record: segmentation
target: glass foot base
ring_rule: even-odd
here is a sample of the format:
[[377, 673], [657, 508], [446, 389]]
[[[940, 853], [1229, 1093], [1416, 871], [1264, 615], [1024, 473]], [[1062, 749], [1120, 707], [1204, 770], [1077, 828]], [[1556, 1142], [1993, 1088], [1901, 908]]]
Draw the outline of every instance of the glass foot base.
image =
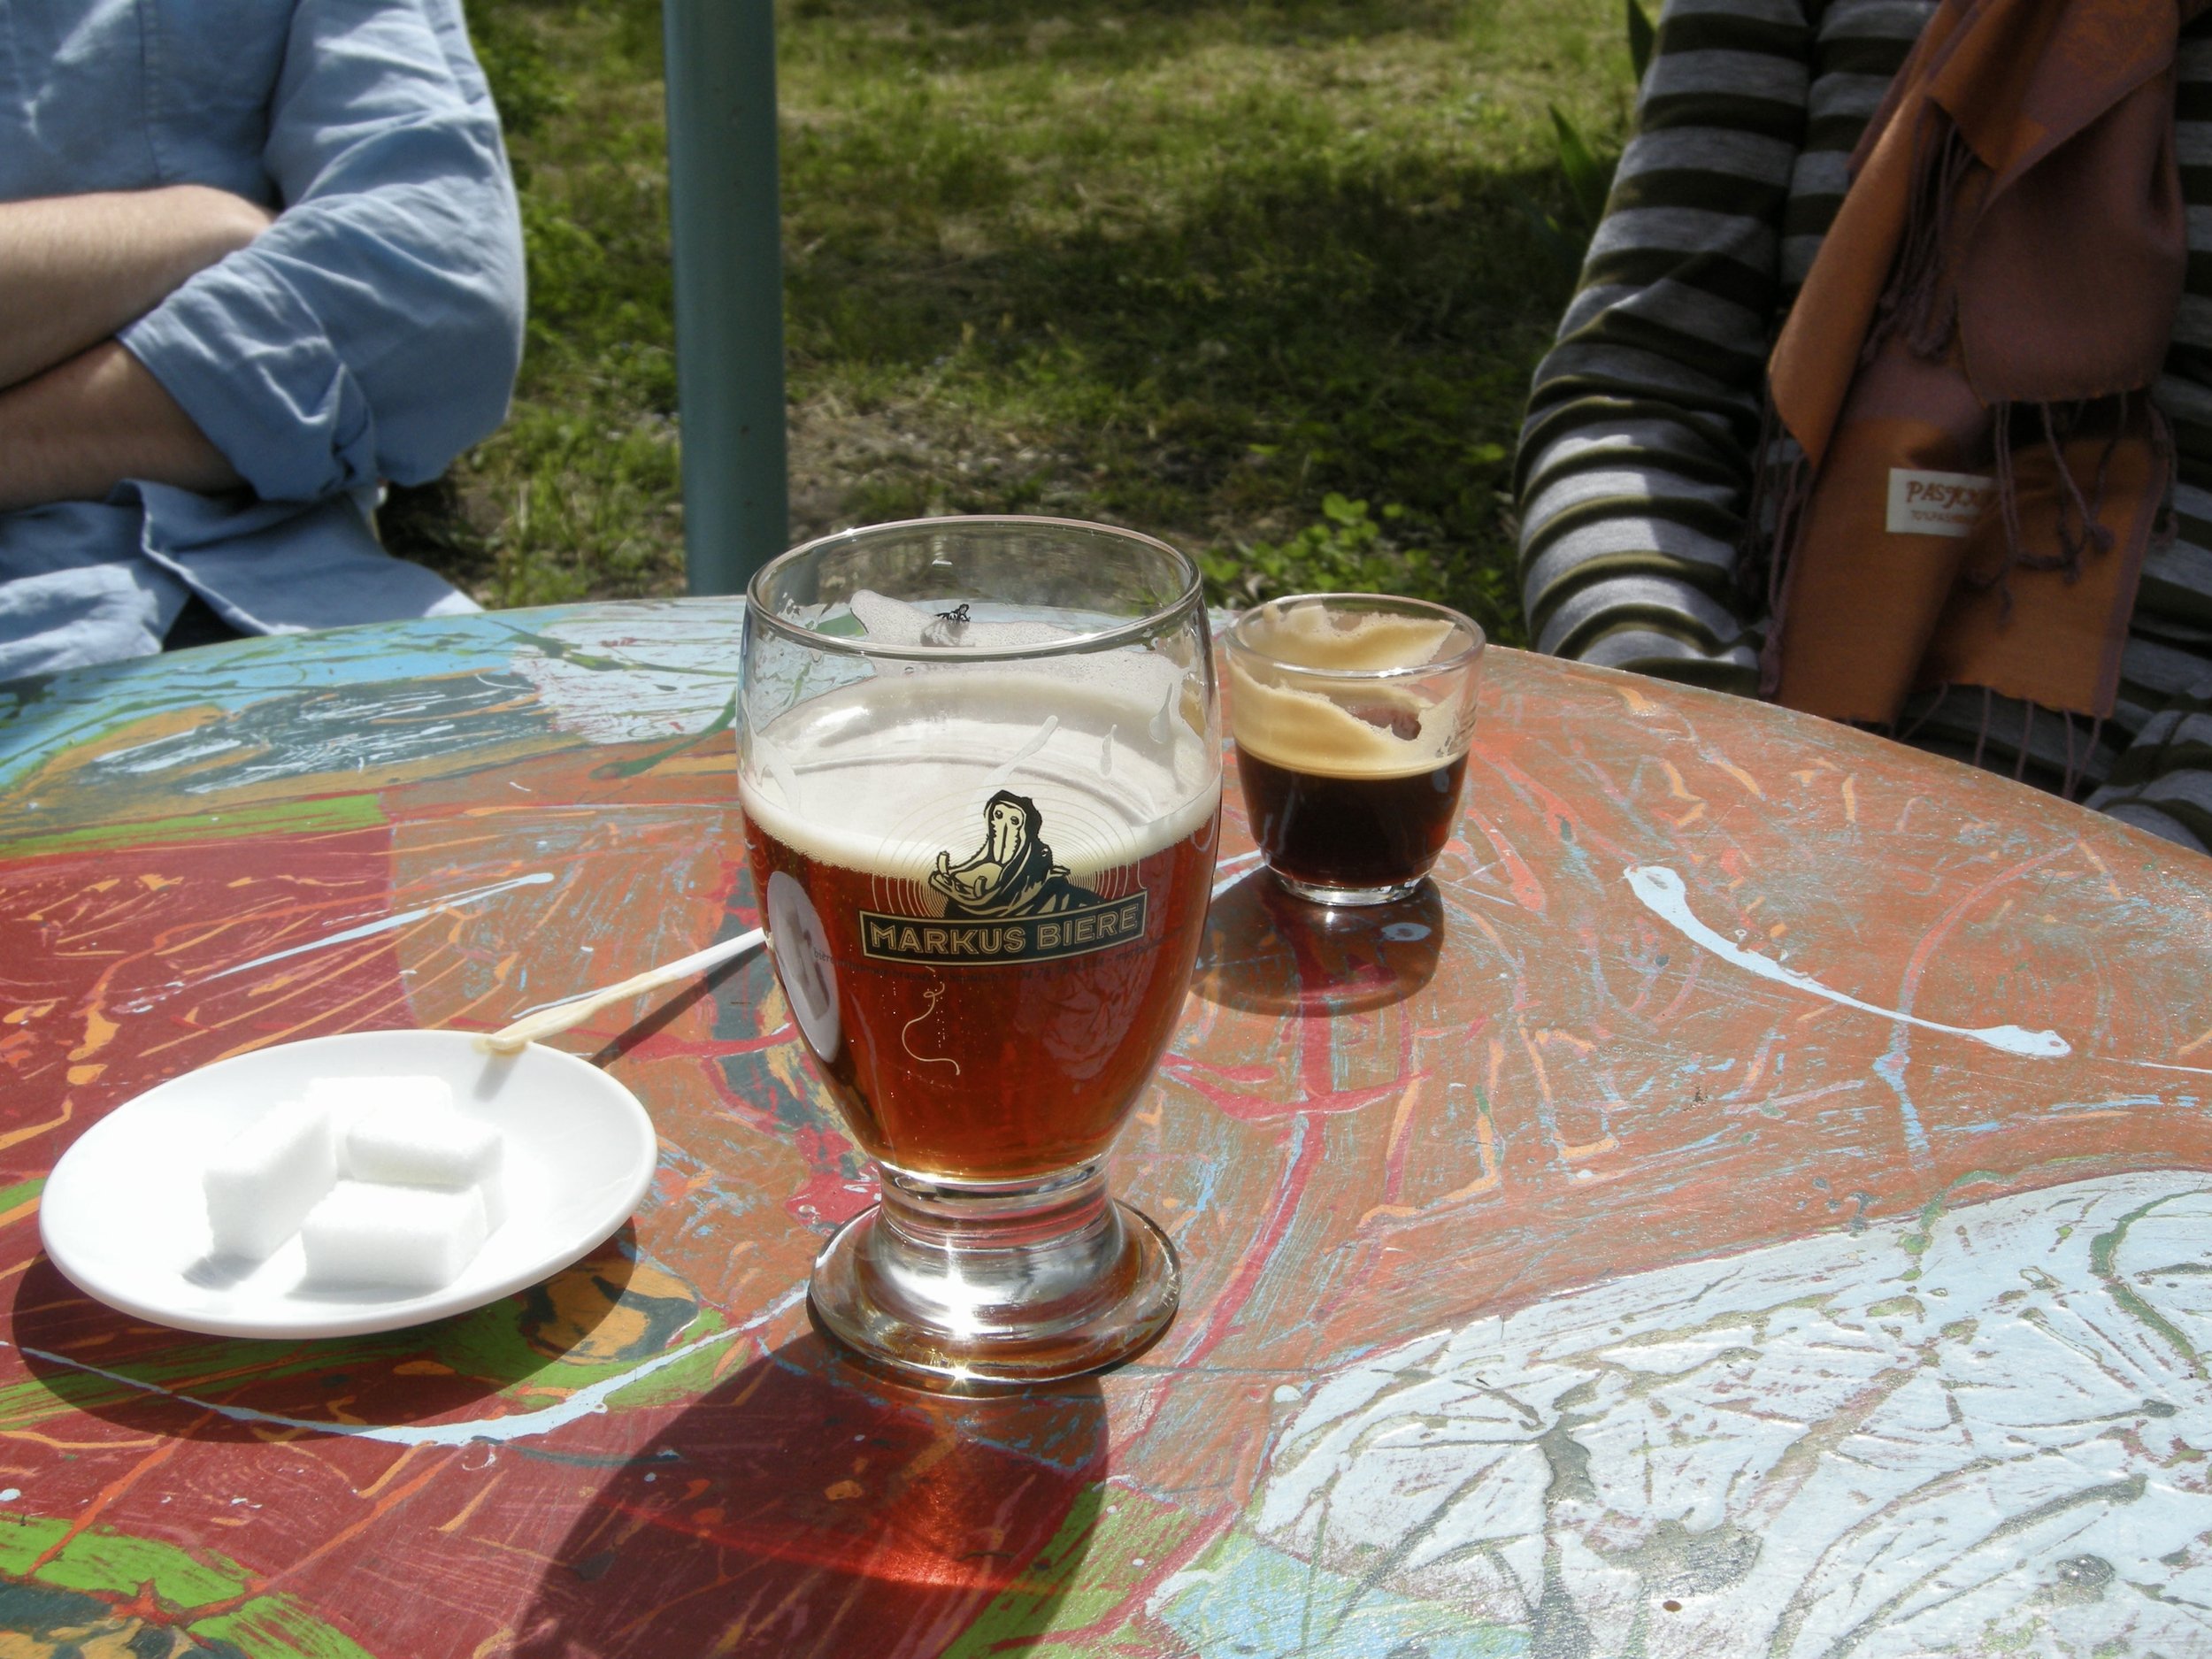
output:
[[924, 1387], [978, 1393], [1070, 1379], [1129, 1359], [1147, 1348], [1170, 1325], [1179, 1300], [1180, 1267], [1171, 1240], [1146, 1216], [1106, 1196], [1102, 1172], [1094, 1166], [1042, 1188], [956, 1192], [884, 1171], [882, 1203], [842, 1227], [817, 1256], [808, 1299], [815, 1322], [866, 1367]]
[[1394, 902], [1408, 897], [1420, 888], [1426, 876], [1400, 882], [1365, 887], [1322, 887], [1295, 879], [1273, 870], [1270, 872], [1281, 887], [1296, 897], [1316, 903], [1334, 906], [1370, 906]]

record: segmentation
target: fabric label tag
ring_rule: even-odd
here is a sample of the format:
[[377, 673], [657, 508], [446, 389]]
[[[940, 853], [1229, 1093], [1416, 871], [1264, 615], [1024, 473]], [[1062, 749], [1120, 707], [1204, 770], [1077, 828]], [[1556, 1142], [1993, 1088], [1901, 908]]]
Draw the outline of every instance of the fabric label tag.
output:
[[1997, 481], [1991, 476], [1893, 468], [1889, 472], [1886, 528], [1890, 534], [1912, 534], [1965, 538], [1995, 495]]

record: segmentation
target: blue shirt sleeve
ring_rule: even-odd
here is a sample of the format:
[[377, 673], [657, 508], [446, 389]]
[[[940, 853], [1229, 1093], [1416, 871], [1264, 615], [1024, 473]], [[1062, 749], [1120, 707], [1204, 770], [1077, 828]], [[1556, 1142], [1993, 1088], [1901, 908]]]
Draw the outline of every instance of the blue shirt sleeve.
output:
[[425, 482], [503, 419], [519, 363], [524, 319], [524, 258], [518, 207], [491, 96], [468, 45], [457, 0], [298, 0], [273, 97], [264, 163], [284, 205], [275, 224], [251, 245], [197, 274], [119, 336], [264, 500], [311, 501], [390, 481]]

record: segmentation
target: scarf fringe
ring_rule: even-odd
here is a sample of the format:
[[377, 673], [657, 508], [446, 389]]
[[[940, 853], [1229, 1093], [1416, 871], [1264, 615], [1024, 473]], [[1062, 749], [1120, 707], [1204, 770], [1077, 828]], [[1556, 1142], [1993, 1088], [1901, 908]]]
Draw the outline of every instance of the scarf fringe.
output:
[[[2105, 399], [1999, 405], [1993, 411], [1992, 440], [1998, 503], [2005, 533], [2005, 557], [1993, 572], [1962, 573], [1964, 580], [1978, 591], [1998, 588], [2001, 614], [2009, 617], [2013, 601], [2008, 578], [2014, 570], [2057, 571], [2069, 584], [2080, 580], [2085, 559], [2113, 550], [2116, 534], [2101, 521], [2111, 461], [2127, 425], [2130, 393], [2123, 392]], [[2043, 442], [2060, 484], [2055, 527], [2060, 551], [2039, 556], [2028, 551], [2020, 520], [2013, 431], [2016, 416], [2032, 409], [2039, 419]], [[2084, 431], [2108, 423], [2108, 434], [2087, 490], [2067, 464], [2063, 447]], [[2147, 400], [2155, 444], [2162, 465], [2170, 461], [2171, 438], [2162, 413]], [[2159, 533], [2170, 538], [2171, 504], [2162, 511]]]
[[1978, 157], [1947, 113], [1931, 102], [1924, 105], [1914, 135], [1913, 184], [1908, 204], [1903, 242], [1890, 278], [1878, 301], [1875, 317], [1862, 349], [1861, 363], [1870, 362], [1901, 328], [1909, 349], [1923, 359], [1934, 359], [1947, 350], [1956, 329], [1957, 297], [1955, 285], [1943, 281], [1945, 247], [1951, 242], [1961, 188]]
[[2177, 445], [2170, 420], [2154, 398], [2145, 394], [2154, 465], [2166, 481], [2159, 511], [2153, 523], [2147, 544], [2148, 553], [2162, 553], [2170, 549], [2177, 536], [2179, 518], [2177, 502], [2178, 462]]
[[[1814, 482], [1814, 471], [1805, 452], [1795, 443], [1778, 417], [1770, 388], [1763, 398], [1759, 435], [1755, 453], [1752, 485], [1738, 545], [1738, 588], [1747, 602], [1764, 604], [1769, 626], [1760, 656], [1759, 695], [1771, 699], [1778, 687], [1782, 627], [1788, 551], [1794, 549]], [[1774, 451], [1786, 445], [1793, 452], [1785, 464], [1774, 465]]]
[[[2055, 764], [2061, 775], [2055, 792], [2062, 798], [2075, 802], [2099, 781], [2093, 772], [2104, 717], [2053, 708], [2027, 700], [2017, 700], [2022, 716], [2011, 777], [2025, 781], [2031, 765], [2047, 771]], [[1955, 690], [1979, 691], [1982, 709], [1974, 723], [1975, 740], [1970, 763], [1977, 770], [1993, 771], [1998, 767], [1986, 764], [1988, 746], [1997, 726], [1996, 694], [1989, 687], [1947, 681], [1932, 687], [1933, 698], [1907, 724], [1855, 721], [1851, 724], [1909, 745], [1947, 703]], [[2063, 761], [2055, 763], [2036, 757], [2032, 751], [2037, 717], [2050, 716], [2060, 723], [2063, 745]]]

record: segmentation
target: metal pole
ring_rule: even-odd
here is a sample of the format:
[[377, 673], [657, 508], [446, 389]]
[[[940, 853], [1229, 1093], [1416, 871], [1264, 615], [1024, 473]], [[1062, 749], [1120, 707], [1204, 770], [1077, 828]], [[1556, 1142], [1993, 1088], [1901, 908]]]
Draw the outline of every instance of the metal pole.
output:
[[788, 526], [773, 0], [664, 0], [666, 98], [687, 570], [689, 591], [702, 595], [741, 593], [752, 572], [787, 546]]

